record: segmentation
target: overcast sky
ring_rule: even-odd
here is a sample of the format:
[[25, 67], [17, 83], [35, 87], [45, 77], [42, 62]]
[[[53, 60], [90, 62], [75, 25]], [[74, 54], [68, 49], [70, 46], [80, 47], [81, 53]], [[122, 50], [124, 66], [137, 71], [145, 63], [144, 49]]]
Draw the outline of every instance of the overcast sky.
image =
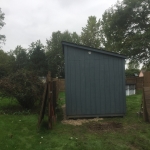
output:
[[40, 39], [43, 44], [45, 45], [46, 39], [50, 39], [52, 32], [60, 31], [63, 32], [67, 30], [71, 32], [76, 32], [80, 35], [82, 28], [86, 26], [88, 17], [92, 15], [97, 17], [97, 19], [101, 18], [104, 11], [113, 5], [118, 1], [116, 0], [0, 0], [0, 7], [3, 13], [5, 13], [5, 17], [4, 22], [7, 24], [0, 30], [0, 34], [4, 34], [6, 37], [6, 41], [2, 48], [5, 51], [14, 50], [18, 44], [24, 48], [28, 48], [31, 43], [36, 41]]

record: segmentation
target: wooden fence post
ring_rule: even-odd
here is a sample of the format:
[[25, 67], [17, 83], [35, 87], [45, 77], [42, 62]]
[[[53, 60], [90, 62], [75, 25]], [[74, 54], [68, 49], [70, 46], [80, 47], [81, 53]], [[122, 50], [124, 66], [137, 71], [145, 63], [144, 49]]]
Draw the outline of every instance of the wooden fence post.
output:
[[51, 72], [48, 72], [46, 79], [45, 87], [43, 96], [41, 109], [39, 118], [38, 123], [38, 127], [39, 127], [41, 123], [43, 118], [44, 118], [44, 115], [46, 107], [46, 102], [48, 99], [48, 126], [51, 130], [52, 128], [53, 122], [57, 121], [56, 120], [56, 116], [55, 118], [56, 113], [55, 111], [56, 105], [56, 101], [58, 97], [58, 92], [56, 91], [58, 91], [57, 87], [51, 77]]

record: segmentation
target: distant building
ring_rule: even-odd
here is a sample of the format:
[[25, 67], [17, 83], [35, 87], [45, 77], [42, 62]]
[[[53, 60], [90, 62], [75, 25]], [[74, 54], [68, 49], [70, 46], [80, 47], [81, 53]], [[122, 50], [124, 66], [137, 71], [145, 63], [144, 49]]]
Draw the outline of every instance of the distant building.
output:
[[144, 74], [145, 70], [141, 70], [139, 74], [139, 77], [144, 77]]

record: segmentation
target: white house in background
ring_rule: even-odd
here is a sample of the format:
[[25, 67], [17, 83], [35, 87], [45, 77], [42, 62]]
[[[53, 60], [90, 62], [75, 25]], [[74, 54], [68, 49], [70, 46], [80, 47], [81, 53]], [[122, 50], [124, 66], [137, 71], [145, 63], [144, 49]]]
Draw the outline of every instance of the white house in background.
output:
[[133, 95], [136, 93], [135, 86], [135, 84], [127, 84], [126, 87], [126, 96]]

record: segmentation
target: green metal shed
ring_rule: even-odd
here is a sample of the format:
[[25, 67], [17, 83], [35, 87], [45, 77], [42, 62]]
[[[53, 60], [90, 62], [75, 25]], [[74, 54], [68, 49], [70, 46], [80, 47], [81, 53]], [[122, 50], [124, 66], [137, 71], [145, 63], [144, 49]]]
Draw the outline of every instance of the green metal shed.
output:
[[126, 111], [125, 87], [125, 62], [126, 56], [99, 49], [97, 49], [85, 46], [67, 42], [62, 42], [65, 61], [65, 74], [66, 96], [66, 114], [68, 118], [94, 117], [99, 117], [120, 116], [124, 116]]

